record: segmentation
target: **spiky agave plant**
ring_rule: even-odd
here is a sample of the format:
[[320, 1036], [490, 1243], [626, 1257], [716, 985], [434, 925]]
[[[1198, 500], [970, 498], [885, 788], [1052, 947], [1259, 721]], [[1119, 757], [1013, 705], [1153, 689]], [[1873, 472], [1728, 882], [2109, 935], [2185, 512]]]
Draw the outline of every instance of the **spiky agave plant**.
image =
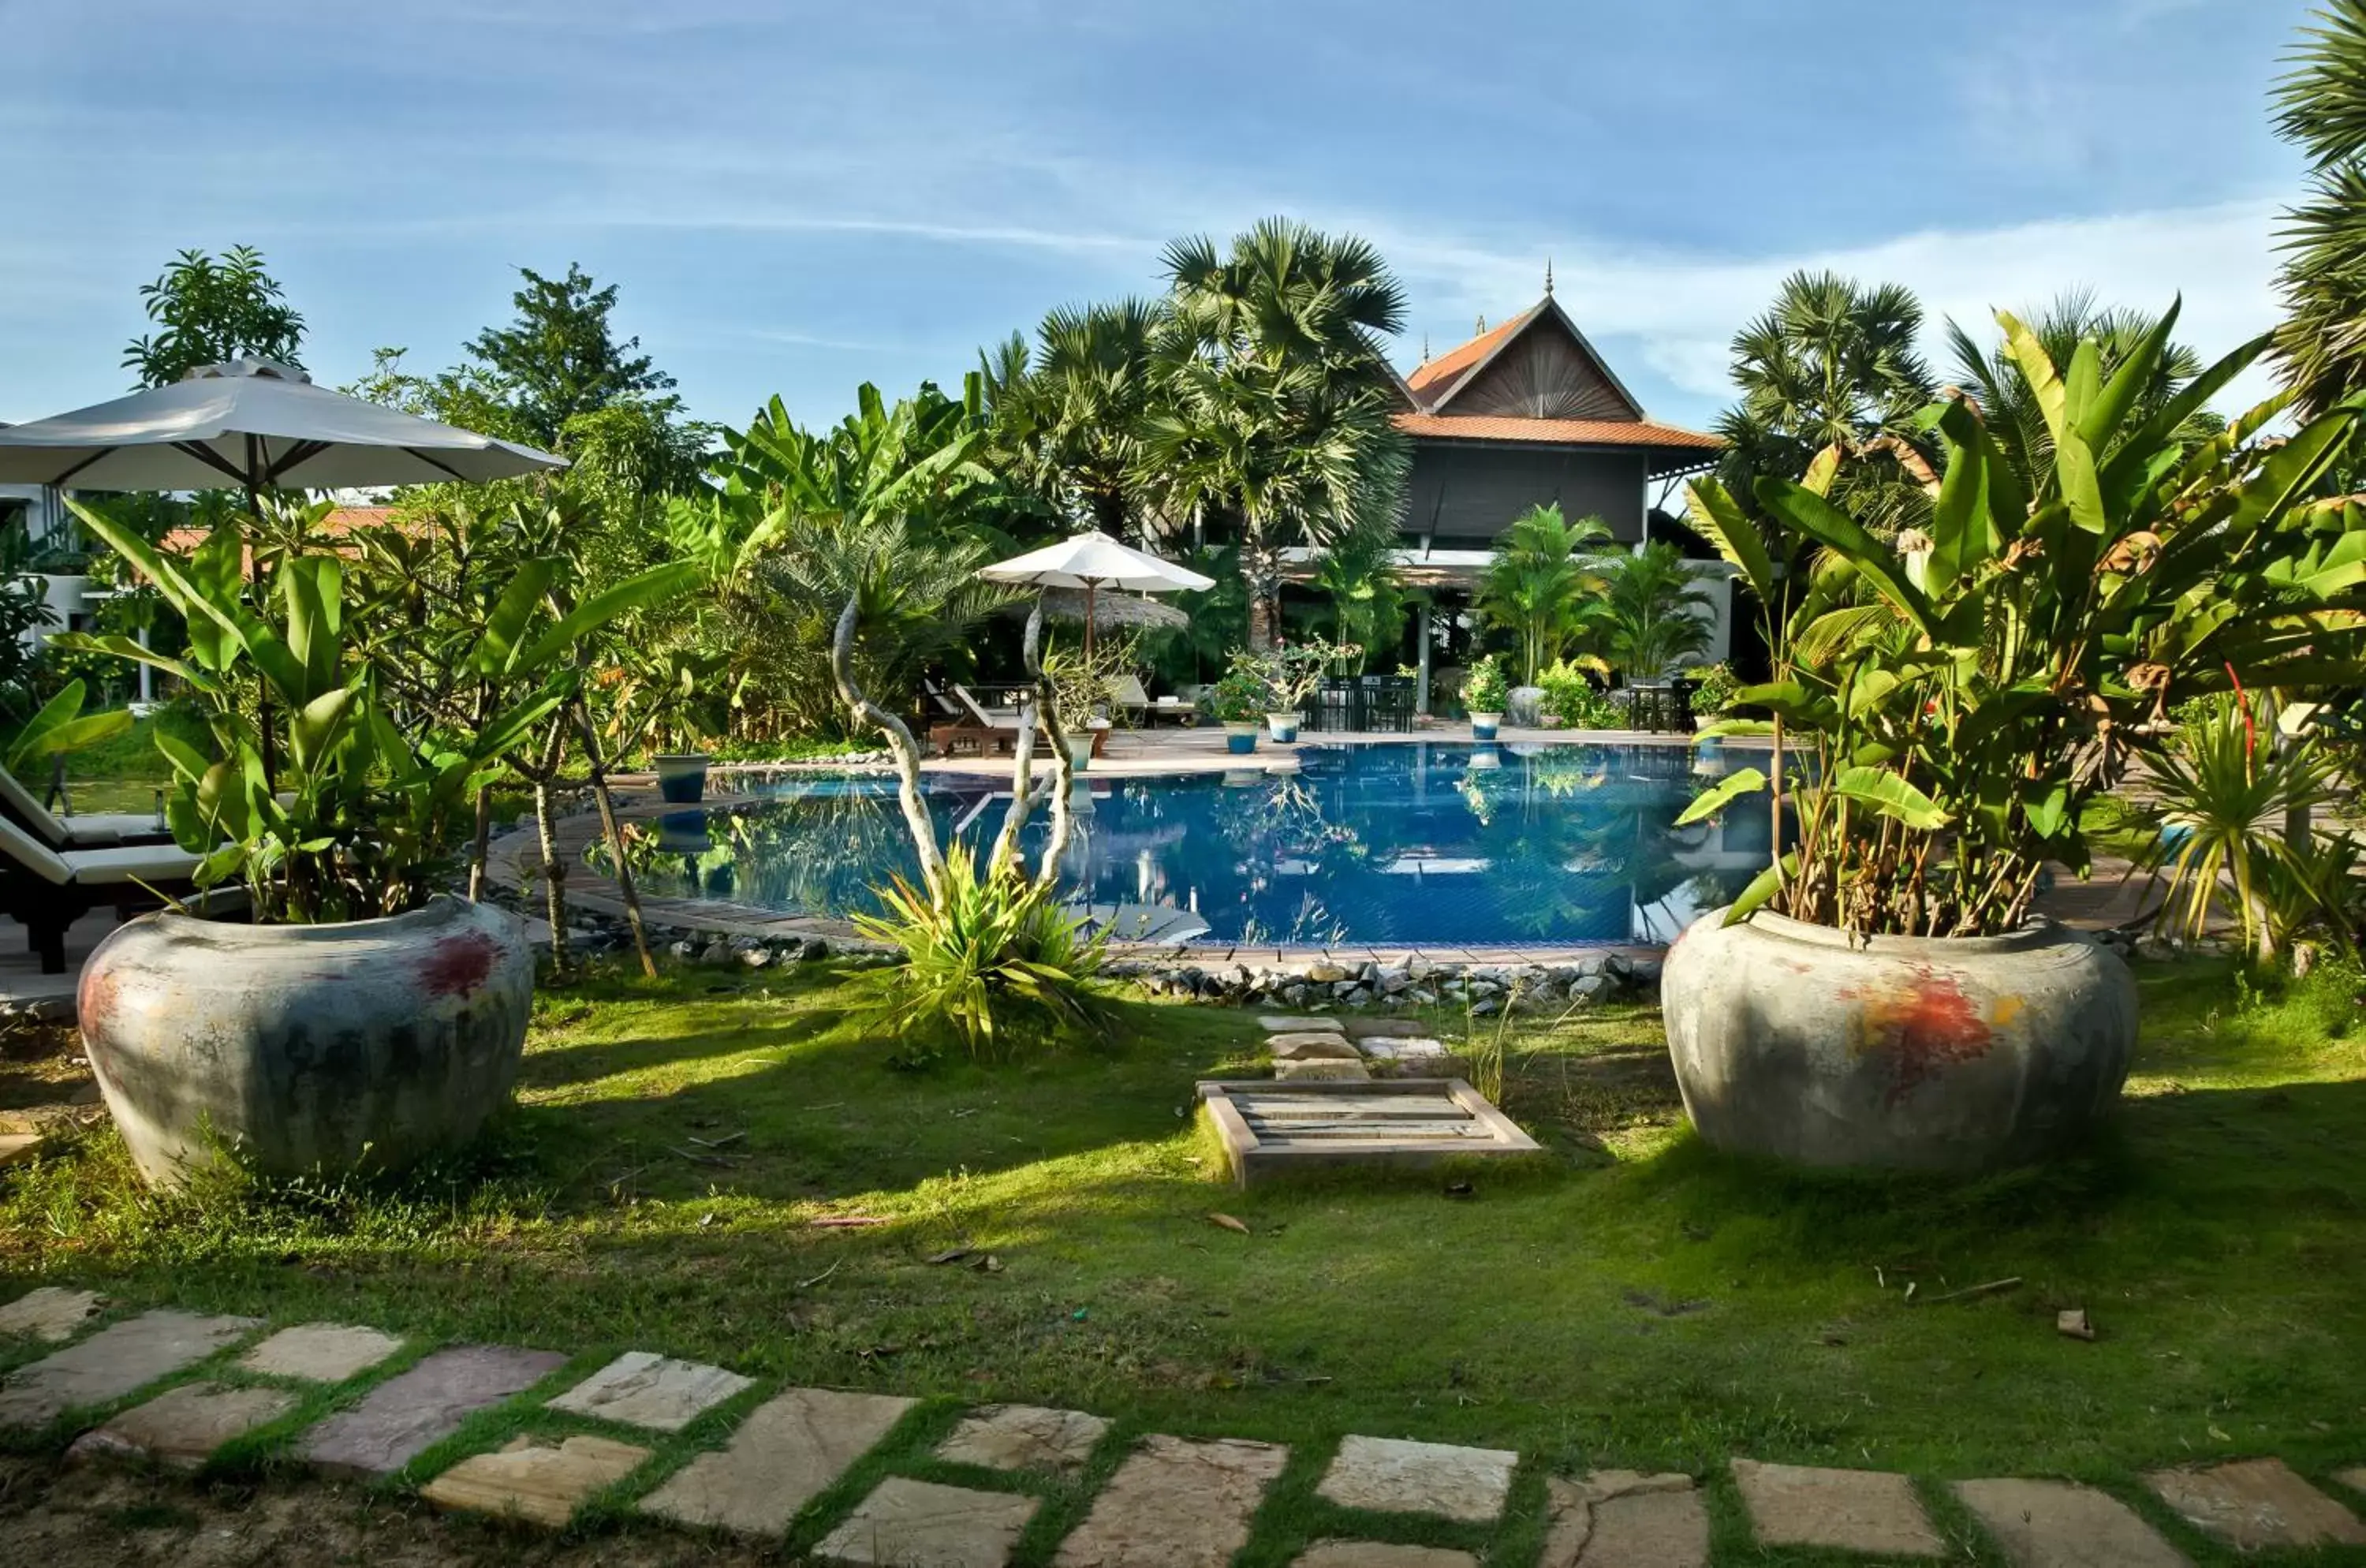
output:
[[993, 1062], [1060, 1039], [1097, 1038], [1106, 1033], [1106, 1013], [1088, 987], [1106, 958], [1107, 930], [1087, 932], [1085, 922], [1065, 910], [1054, 885], [1029, 879], [1006, 860], [982, 871], [969, 846], [957, 840], [946, 852], [939, 900], [898, 875], [877, 892], [883, 910], [854, 917], [860, 934], [896, 948], [904, 962], [865, 976], [879, 997], [881, 1022], [926, 1055], [955, 1038], [975, 1060]]

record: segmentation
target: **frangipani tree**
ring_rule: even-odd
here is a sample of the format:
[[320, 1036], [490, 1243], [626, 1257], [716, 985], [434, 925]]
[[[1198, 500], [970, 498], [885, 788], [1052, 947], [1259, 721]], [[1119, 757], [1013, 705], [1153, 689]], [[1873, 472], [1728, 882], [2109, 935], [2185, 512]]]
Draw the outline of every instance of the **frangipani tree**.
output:
[[[2028, 490], [1968, 400], [1937, 402], [1923, 416], [1945, 447], [1945, 476], [1933, 496], [1929, 526], [1886, 543], [1828, 497], [1839, 457], [1828, 451], [1801, 482], [1762, 477], [1756, 495], [1769, 514], [1824, 552], [1797, 611], [1773, 635], [1777, 678], [1741, 694], [1774, 716], [1774, 773], [1742, 769], [1694, 804], [1694, 820], [1771, 784], [1797, 802], [1797, 840], [1732, 906], [1736, 920], [1760, 907], [1868, 934], [1989, 935], [2019, 926], [2048, 862], [2087, 869], [2082, 808], [2168, 732], [2167, 705], [2195, 693], [2359, 680], [2366, 671], [2366, 509], [2349, 498], [2316, 499], [2320, 480], [2352, 447], [2360, 412], [2345, 403], [2282, 439], [2267, 434], [2289, 400], [2273, 398], [2191, 452], [2178, 437], [2190, 417], [2263, 352], [2265, 338], [2236, 350], [2141, 416], [2140, 392], [2155, 383], [2178, 313], [2173, 307], [2107, 378], [2091, 339], [2058, 367], [2022, 321], [1998, 319], [2048, 430], [2055, 459], [2039, 490]], [[1694, 513], [1767, 604], [1779, 603], [1769, 550], [1732, 496], [1707, 480], [1693, 487]], [[1786, 739], [1811, 752], [1814, 765], [1786, 779]]]

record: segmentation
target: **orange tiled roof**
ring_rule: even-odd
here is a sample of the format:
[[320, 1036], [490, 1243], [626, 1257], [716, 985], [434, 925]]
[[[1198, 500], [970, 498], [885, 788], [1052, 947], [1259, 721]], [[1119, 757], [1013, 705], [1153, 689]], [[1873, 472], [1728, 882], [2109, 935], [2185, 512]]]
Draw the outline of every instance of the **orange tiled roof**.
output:
[[1724, 446], [1719, 437], [1647, 421], [1538, 419], [1504, 416], [1455, 416], [1407, 412], [1394, 415], [1395, 426], [1409, 435], [1492, 441], [1571, 445], [1662, 447], [1712, 451]]
[[[341, 507], [330, 513], [320, 526], [320, 531], [327, 536], [339, 537], [361, 530], [393, 525], [393, 508], [387, 506]], [[166, 552], [180, 555], [192, 554], [208, 536], [208, 529], [184, 527], [169, 531], [160, 542], [160, 547]]]
[[1531, 310], [1432, 360], [1425, 362], [1405, 378], [1407, 386], [1418, 394], [1435, 386], [1439, 388], [1488, 355], [1498, 345], [1522, 326], [1535, 311]]

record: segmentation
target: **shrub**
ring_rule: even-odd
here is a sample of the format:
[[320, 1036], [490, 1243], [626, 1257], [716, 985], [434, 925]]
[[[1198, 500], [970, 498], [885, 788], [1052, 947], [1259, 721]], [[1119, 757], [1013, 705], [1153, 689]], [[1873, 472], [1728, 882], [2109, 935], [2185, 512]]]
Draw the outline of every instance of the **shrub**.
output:
[[1031, 881], [1006, 862], [981, 874], [971, 849], [957, 841], [946, 852], [942, 907], [899, 876], [878, 893], [884, 912], [854, 918], [861, 934], [894, 946], [903, 956], [900, 965], [867, 973], [864, 981], [880, 993], [882, 1021], [924, 1059], [955, 1038], [975, 1060], [994, 1060], [1064, 1038], [1098, 1037], [1106, 1032], [1101, 1010], [1087, 986], [1105, 961], [1106, 931], [1087, 935], [1082, 921], [1065, 913], [1054, 885]]
[[1721, 662], [1699, 667], [1686, 672], [1696, 681], [1691, 705], [1696, 716], [1707, 716], [1722, 714], [1736, 705], [1741, 685], [1726, 664]]
[[1489, 654], [1474, 662], [1466, 676], [1461, 691], [1466, 712], [1498, 714], [1504, 713], [1508, 701], [1508, 684], [1495, 655]]
[[1538, 684], [1545, 694], [1539, 705], [1544, 712], [1559, 716], [1565, 725], [1577, 728], [1606, 729], [1625, 728], [1628, 719], [1623, 706], [1616, 697], [1596, 688], [1584, 671], [1566, 660], [1557, 660], [1539, 673]]
[[1202, 705], [1212, 718], [1224, 723], [1253, 723], [1270, 710], [1271, 689], [1255, 656], [1245, 653], [1236, 654], [1231, 666], [1202, 699]]

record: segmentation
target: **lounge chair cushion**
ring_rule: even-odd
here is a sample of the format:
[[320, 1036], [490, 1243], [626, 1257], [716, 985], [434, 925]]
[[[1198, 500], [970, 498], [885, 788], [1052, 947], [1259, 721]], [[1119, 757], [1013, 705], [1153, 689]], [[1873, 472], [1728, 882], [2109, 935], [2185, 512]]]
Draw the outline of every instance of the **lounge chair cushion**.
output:
[[171, 843], [156, 845], [129, 846], [67, 851], [63, 857], [77, 886], [106, 886], [135, 882], [186, 881], [195, 874], [201, 858]]

